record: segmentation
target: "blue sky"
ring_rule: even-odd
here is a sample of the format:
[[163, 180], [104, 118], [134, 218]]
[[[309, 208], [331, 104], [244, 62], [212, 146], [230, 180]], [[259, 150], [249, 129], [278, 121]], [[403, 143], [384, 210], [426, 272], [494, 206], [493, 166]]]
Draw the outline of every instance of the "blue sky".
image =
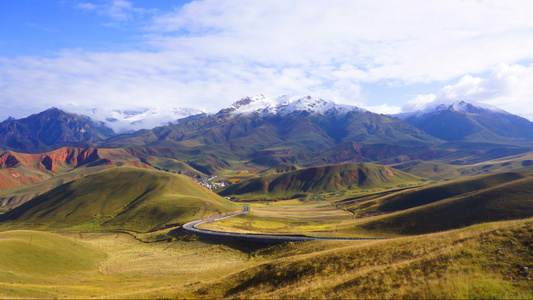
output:
[[154, 107], [193, 107], [212, 113], [246, 96], [261, 94], [273, 97], [285, 94], [310, 94], [341, 103], [356, 105], [381, 113], [395, 113], [423, 108], [435, 102], [469, 100], [495, 105], [514, 113], [533, 119], [533, 64], [533, 1], [433, 1], [411, 0], [407, 6], [405, 1], [303, 0], [212, 0], [192, 1], [144, 0], [19, 0], [0, 2], [0, 119], [26, 116], [54, 106], [82, 114], [92, 108], [117, 109], [132, 109]]

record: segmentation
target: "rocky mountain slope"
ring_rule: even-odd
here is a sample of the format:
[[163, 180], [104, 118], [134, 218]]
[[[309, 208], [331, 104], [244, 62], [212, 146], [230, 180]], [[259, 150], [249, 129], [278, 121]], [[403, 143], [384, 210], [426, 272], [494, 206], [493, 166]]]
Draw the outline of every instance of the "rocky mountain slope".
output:
[[533, 145], [533, 123], [526, 119], [509, 113], [495, 107], [464, 101], [459, 101], [451, 103], [440, 104], [429, 107], [424, 110], [406, 114], [397, 115], [399, 118], [404, 120], [424, 131], [443, 140], [450, 141], [461, 141], [482, 142], [517, 145]]
[[88, 117], [65, 112], [56, 108], [52, 108], [40, 113], [21, 119], [9, 119], [0, 123], [0, 148], [21, 151], [32, 151], [35, 149], [46, 149], [50, 147], [58, 148], [58, 145], [65, 145], [73, 143], [83, 142], [94, 143], [102, 141], [114, 135], [113, 131], [101, 123], [95, 122]]

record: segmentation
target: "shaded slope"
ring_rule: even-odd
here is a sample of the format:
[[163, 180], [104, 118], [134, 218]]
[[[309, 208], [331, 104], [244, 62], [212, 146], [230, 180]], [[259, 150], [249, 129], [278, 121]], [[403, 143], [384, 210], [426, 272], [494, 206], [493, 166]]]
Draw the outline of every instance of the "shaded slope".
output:
[[[280, 162], [293, 162], [286, 160], [280, 160], [271, 156], [280, 153], [297, 157], [308, 157], [307, 153], [320, 151], [334, 147], [340, 143], [351, 142], [372, 144], [377, 143], [412, 146], [429, 145], [436, 145], [443, 142], [425, 133], [404, 121], [398, 119], [366, 112], [350, 112], [344, 115], [310, 115], [303, 112], [296, 112], [282, 117], [276, 116], [268, 116], [262, 117], [257, 114], [235, 117], [223, 113], [171, 126], [166, 126], [138, 132], [132, 135], [124, 135], [115, 137], [105, 142], [104, 147], [120, 147], [129, 145], [159, 147], [166, 144], [181, 148], [192, 156], [194, 151], [211, 155], [222, 161], [252, 159], [258, 164], [272, 166]], [[180, 158], [184, 162], [189, 160]]]
[[426, 205], [403, 211], [371, 221], [361, 225], [364, 229], [392, 232], [403, 234], [421, 234], [459, 228], [475, 224], [494, 221], [528, 218], [533, 216], [533, 200], [530, 196], [533, 192], [533, 178], [529, 177], [475, 192], [445, 199]]
[[406, 183], [419, 182], [420, 178], [385, 166], [363, 163], [355, 164], [351, 163], [349, 164], [315, 167], [257, 178], [250, 179], [230, 186], [218, 193], [222, 195], [238, 195], [248, 197], [255, 195], [282, 196], [292, 196], [302, 193], [316, 193], [341, 190], [352, 189], [363, 187], [372, 187]]
[[533, 123], [526, 119], [500, 110], [483, 108], [467, 102], [462, 101], [454, 104], [438, 106], [432, 111], [422, 111], [410, 116], [405, 117], [406, 121], [420, 129], [432, 135], [447, 141], [456, 141], [460, 140], [521, 145], [533, 145]]
[[239, 210], [240, 206], [222, 198], [181, 175], [170, 174], [165, 172], [127, 167], [121, 167], [100, 172], [60, 186], [27, 202], [11, 211], [0, 216], [0, 225], [6, 227], [50, 229], [118, 229], [142, 231], [147, 231], [171, 224], [184, 222], [202, 218], [215, 213]]
[[98, 142], [115, 135], [111, 129], [106, 127], [101, 123], [97, 123], [93, 121], [88, 117], [64, 112], [56, 108], [52, 108], [37, 114], [18, 120], [10, 119], [0, 123], [0, 147], [8, 149], [12, 149], [20, 151], [30, 151], [40, 148], [52, 147], [57, 148], [57, 145], [64, 145], [69, 143], [84, 142]]
[[441, 200], [498, 186], [505, 183], [523, 179], [527, 177], [526, 175], [514, 172], [509, 172], [475, 177], [456, 180], [444, 183], [391, 192], [351, 198], [337, 202], [338, 205], [353, 212], [358, 214], [365, 213], [385, 213], [408, 209], [436, 202]]

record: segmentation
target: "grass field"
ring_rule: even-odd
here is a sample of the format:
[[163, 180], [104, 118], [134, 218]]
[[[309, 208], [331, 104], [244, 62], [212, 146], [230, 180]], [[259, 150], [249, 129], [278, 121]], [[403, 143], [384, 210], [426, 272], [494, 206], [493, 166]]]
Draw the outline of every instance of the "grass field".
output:
[[[533, 267], [533, 220], [528, 220], [485, 224], [459, 230], [416, 237], [358, 243], [336, 243], [337, 248], [323, 250], [315, 249], [310, 253], [303, 250], [313, 243], [303, 243], [296, 246], [300, 251], [296, 250], [292, 247], [276, 249], [276, 256], [286, 250], [291, 251], [294, 255], [274, 259], [239, 273], [220, 280], [197, 291], [198, 296], [209, 298], [223, 297], [264, 299], [269, 298], [369, 298], [382, 299], [386, 298], [467, 299], [530, 299], [533, 295], [533, 284], [522, 271]], [[267, 252], [265, 256], [267, 260], [272, 256]]]
[[[524, 267], [533, 268], [533, 219], [522, 220], [483, 224], [458, 230], [419, 236], [377, 241], [319, 241], [296, 243], [287, 243], [253, 251], [243, 251], [236, 247], [197, 240], [188, 241], [176, 240], [150, 243], [142, 242], [127, 234], [119, 233], [52, 233], [33, 231], [10, 231], [0, 233], [0, 297], [5, 298], [218, 298], [358, 298], [532, 298], [533, 284], [523, 274]], [[287, 210], [286, 216], [303, 209], [321, 211], [319, 205], [302, 208], [296, 203], [278, 203], [276, 208]], [[322, 220], [339, 219], [323, 210]], [[264, 215], [277, 209], [265, 206]]]
[[251, 208], [248, 214], [242, 215], [212, 223], [206, 223], [199, 225], [199, 228], [214, 230], [243, 233], [282, 234], [301, 234], [320, 237], [385, 237], [398, 236], [398, 234], [387, 232], [369, 231], [359, 226], [359, 221], [354, 219], [354, 214], [350, 212], [334, 206], [331, 201], [323, 201], [303, 202], [297, 199], [273, 202], [259, 203], [247, 203]]
[[0, 216], [0, 227], [7, 229], [15, 228], [55, 230], [123, 230], [146, 231], [154, 230], [173, 224], [180, 224], [209, 216], [213, 214], [239, 210], [240, 206], [225, 199], [202, 187], [185, 176], [159, 171], [127, 167], [120, 167], [99, 172], [60, 186], [27, 202], [13, 210]]
[[[404, 187], [397, 190], [381, 190], [376, 194], [352, 196], [347, 193], [330, 192], [292, 200], [249, 202], [250, 213], [201, 226], [205, 228], [225, 231], [336, 237], [383, 237], [391, 239], [353, 241], [323, 240], [282, 244], [260, 249], [246, 244], [220, 244], [189, 236], [170, 235], [173, 223], [239, 209], [242, 203], [232, 203], [179, 176], [157, 171], [118, 168], [88, 176], [43, 196], [39, 203], [47, 203], [44, 208], [29, 202], [25, 208], [0, 216], [6, 220], [0, 232], [0, 298], [207, 298], [303, 298], [375, 298], [532, 299], [533, 295], [532, 271], [533, 263], [533, 176], [514, 172], [465, 179], [420, 187]], [[184, 218], [180, 207], [200, 207]], [[54, 232], [35, 231], [35, 224]], [[24, 216], [19, 224], [13, 221], [17, 215]], [[512, 221], [488, 222], [508, 219], [521, 219]], [[165, 214], [173, 214], [169, 220]], [[52, 216], [53, 223], [46, 218]], [[108, 225], [119, 224], [119, 228]]]

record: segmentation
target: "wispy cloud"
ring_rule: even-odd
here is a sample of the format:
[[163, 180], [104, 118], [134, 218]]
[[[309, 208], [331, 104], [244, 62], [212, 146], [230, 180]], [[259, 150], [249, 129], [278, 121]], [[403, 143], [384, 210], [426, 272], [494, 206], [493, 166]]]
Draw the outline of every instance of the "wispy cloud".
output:
[[410, 111], [424, 108], [434, 103], [448, 102], [459, 100], [471, 100], [496, 106], [513, 113], [529, 118], [533, 120], [533, 111], [531, 108], [531, 100], [533, 97], [533, 64], [528, 66], [517, 64], [510, 65], [502, 63], [497, 65], [487, 77], [476, 77], [469, 75], [465, 75], [456, 83], [452, 85], [448, 85], [439, 90], [437, 94], [421, 95], [410, 101], [403, 107], [404, 111]]
[[96, 3], [90, 2], [80, 2], [75, 4], [75, 7], [82, 10], [91, 12], [95, 12], [101, 15], [107, 16], [116, 21], [127, 21], [133, 19], [136, 15], [145, 13], [146, 9], [135, 7], [130, 1], [120, 0], [107, 0], [109, 1]]
[[[382, 112], [397, 112], [402, 104], [377, 102], [364, 92], [371, 84], [386, 87], [386, 83], [405, 86], [461, 79], [456, 84], [435, 92], [435, 98], [468, 97], [478, 101], [509, 104], [517, 101], [515, 106], [523, 105], [528, 96], [527, 87], [531, 68], [516, 62], [533, 59], [533, 20], [530, 16], [533, 6], [532, 1], [410, 1], [408, 6], [405, 1], [299, 0], [242, 0], [228, 1], [206, 0], [192, 2], [174, 10], [154, 15], [149, 24], [139, 24], [139, 48], [116, 53], [96, 53], [72, 50], [61, 51], [55, 58], [30, 57], [0, 60], [0, 105], [16, 101], [24, 107], [44, 108], [53, 105], [73, 108], [103, 106], [113, 108], [144, 107], [170, 103], [176, 106], [191, 106], [210, 111], [215, 111], [246, 95], [263, 94], [274, 96], [291, 93], [319, 94], [342, 103], [355, 104]], [[131, 21], [146, 9], [136, 8], [133, 2], [116, 0], [104, 2], [80, 1], [77, 8], [107, 16], [118, 22]], [[405, 107], [421, 107], [430, 100], [431, 95], [422, 95]], [[489, 79], [478, 74], [494, 70]], [[496, 80], [499, 73], [508, 78], [505, 82]], [[517, 95], [515, 90], [523, 90], [524, 95]], [[514, 97], [505, 103], [506, 97]]]

